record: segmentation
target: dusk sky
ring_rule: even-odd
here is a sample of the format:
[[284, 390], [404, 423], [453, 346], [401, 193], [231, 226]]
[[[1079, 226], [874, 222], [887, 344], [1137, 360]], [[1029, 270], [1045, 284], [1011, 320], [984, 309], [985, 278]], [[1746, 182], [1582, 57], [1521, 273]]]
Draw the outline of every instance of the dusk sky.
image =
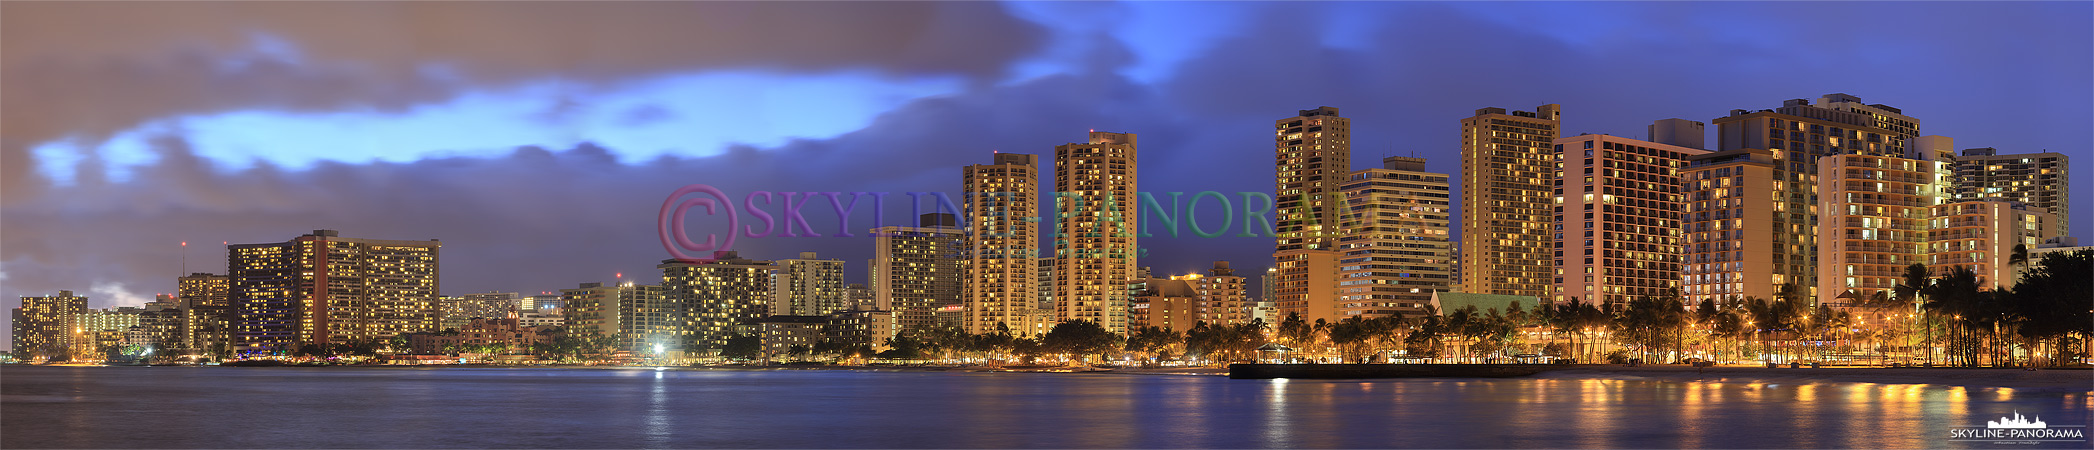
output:
[[[1354, 121], [1354, 168], [1378, 167], [1383, 155], [1424, 156], [1434, 172], [1457, 173], [1459, 120], [1479, 108], [1563, 104], [1564, 131], [1644, 138], [1645, 124], [1669, 117], [1709, 122], [1735, 109], [1771, 109], [1788, 100], [1845, 92], [1921, 119], [1921, 134], [1953, 137], [1958, 148], [1995, 147], [2003, 153], [2054, 151], [2072, 156], [2081, 175], [2072, 193], [2078, 235], [2094, 227], [2094, 180], [2084, 176], [2094, 131], [2094, 3], [2085, 2], [1183, 3], [952, 3], [153, 2], [7, 2], [0, 9], [0, 299], [76, 290], [96, 308], [141, 304], [175, 288], [175, 277], [186, 271], [223, 273], [226, 243], [282, 242], [315, 229], [336, 229], [349, 238], [442, 239], [442, 292], [553, 291], [589, 281], [660, 280], [654, 265], [668, 256], [656, 236], [656, 211], [672, 190], [696, 182], [719, 187], [735, 198], [754, 191], [891, 191], [886, 222], [907, 221], [903, 191], [958, 192], [962, 165], [989, 163], [992, 152], [1034, 153], [1049, 168], [1054, 145], [1083, 141], [1087, 130], [1138, 133], [1141, 191], [1274, 191], [1272, 121], [1320, 106], [1337, 106]], [[1271, 238], [1144, 238], [1145, 265], [1162, 274], [1188, 274], [1221, 259], [1254, 276], [1271, 263]], [[849, 282], [864, 282], [871, 224], [862, 209], [849, 227], [857, 237], [739, 239], [742, 255], [771, 260], [810, 250], [847, 261]], [[825, 200], [802, 210], [823, 235], [838, 228]], [[699, 239], [724, 223], [693, 215], [691, 233]]]

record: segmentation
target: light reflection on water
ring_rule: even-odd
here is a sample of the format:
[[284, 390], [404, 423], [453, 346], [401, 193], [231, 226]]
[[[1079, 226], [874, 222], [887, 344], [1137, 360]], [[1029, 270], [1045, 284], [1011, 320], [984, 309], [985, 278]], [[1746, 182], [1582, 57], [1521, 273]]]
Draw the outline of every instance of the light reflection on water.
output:
[[67, 368], [10, 366], [0, 370], [0, 447], [185, 448], [366, 447], [642, 448], [687, 447], [1020, 448], [1460, 447], [1749, 448], [1991, 448], [1989, 443], [1944, 441], [1949, 427], [1974, 425], [2016, 411], [2062, 425], [2087, 425], [2093, 400], [2085, 390], [1973, 388], [1861, 383], [1764, 383], [1553, 378], [1480, 380], [1230, 380], [1218, 377], [1051, 374], [801, 371], [739, 372], [652, 370], [324, 368]]

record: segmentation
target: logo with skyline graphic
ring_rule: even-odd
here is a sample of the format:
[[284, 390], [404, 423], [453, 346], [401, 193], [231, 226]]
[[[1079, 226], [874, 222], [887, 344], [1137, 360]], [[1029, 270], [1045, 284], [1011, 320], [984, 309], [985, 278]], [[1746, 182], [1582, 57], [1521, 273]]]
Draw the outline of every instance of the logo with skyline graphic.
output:
[[2084, 425], [2050, 425], [2037, 416], [2025, 416], [2017, 410], [1996, 420], [1987, 420], [1983, 426], [1954, 427], [1949, 431], [1949, 441], [1980, 441], [1998, 444], [2030, 444], [2050, 442], [2062, 442], [2087, 443]]

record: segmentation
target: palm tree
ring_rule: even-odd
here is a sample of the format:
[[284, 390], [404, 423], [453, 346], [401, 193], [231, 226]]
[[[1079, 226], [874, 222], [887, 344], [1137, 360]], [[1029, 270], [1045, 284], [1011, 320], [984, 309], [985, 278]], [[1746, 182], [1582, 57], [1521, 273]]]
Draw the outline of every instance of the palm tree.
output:
[[2028, 348], [2045, 350], [2036, 352], [2050, 365], [2072, 362], [2086, 355], [2085, 341], [2094, 333], [2094, 307], [2094, 277], [2086, 276], [2094, 271], [2094, 251], [2044, 253], [2013, 287], [2009, 303], [2021, 320], [2017, 332]]
[[1453, 355], [1458, 362], [1468, 354], [1467, 338], [1472, 334], [1472, 324], [1478, 316], [1475, 306], [1471, 305], [1456, 310], [1445, 317], [1445, 327], [1451, 336], [1455, 337], [1455, 345], [1459, 350], [1454, 351]]
[[1944, 349], [1952, 363], [1968, 367], [1976, 366], [1979, 340], [1975, 333], [1979, 326], [1991, 324], [1987, 298], [1990, 294], [1983, 291], [1982, 282], [1975, 273], [1965, 267], [1957, 266], [1939, 278], [1922, 293], [1930, 299], [1923, 306], [1935, 316], [1947, 316], [1949, 334]]
[[2018, 268], [2026, 265], [2030, 260], [2030, 254], [2026, 244], [2017, 244], [2013, 249], [2010, 255], [2009, 262], [2010, 265]]

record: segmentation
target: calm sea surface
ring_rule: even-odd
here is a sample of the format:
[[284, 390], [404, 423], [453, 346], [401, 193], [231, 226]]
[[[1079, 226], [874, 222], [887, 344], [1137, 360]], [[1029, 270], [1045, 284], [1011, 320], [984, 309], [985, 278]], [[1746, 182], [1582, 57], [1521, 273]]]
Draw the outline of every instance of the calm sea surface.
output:
[[177, 448], [633, 448], [690, 447], [879, 448], [1168, 448], [1175, 447], [1444, 448], [1627, 447], [1652, 448], [2086, 448], [2086, 442], [2016, 445], [1949, 441], [1949, 428], [1983, 423], [2016, 412], [2056, 425], [2088, 425], [2094, 401], [2085, 390], [1976, 388], [1854, 383], [1776, 384], [1584, 379], [1418, 380], [1234, 380], [1210, 376], [808, 371], [763, 372], [464, 368], [82, 368], [6, 366], [0, 369], [0, 447]]

